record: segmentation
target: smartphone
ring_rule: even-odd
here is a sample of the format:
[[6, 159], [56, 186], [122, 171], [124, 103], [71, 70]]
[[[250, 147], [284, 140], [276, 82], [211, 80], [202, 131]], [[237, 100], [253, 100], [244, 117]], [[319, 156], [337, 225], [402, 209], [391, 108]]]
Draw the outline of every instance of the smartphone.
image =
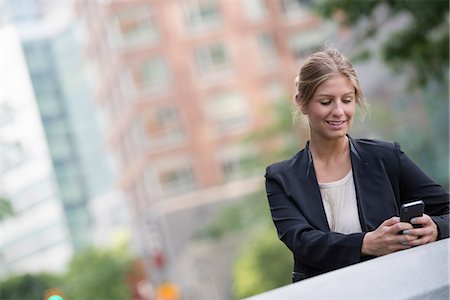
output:
[[[407, 222], [409, 223], [412, 218], [422, 216], [422, 215], [424, 211], [424, 202], [421, 200], [418, 200], [411, 202], [401, 205], [400, 212], [400, 221], [403, 222]], [[422, 224], [413, 224], [414, 229], [415, 228], [420, 228]]]

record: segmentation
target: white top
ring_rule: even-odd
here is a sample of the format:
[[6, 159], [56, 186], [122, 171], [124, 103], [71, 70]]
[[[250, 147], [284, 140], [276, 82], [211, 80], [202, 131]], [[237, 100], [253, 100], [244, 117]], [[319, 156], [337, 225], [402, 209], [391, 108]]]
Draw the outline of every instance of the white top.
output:
[[331, 231], [346, 234], [362, 232], [359, 220], [355, 188], [352, 171], [351, 169], [348, 174], [343, 178], [333, 182], [323, 183], [319, 183], [319, 186], [328, 223]]

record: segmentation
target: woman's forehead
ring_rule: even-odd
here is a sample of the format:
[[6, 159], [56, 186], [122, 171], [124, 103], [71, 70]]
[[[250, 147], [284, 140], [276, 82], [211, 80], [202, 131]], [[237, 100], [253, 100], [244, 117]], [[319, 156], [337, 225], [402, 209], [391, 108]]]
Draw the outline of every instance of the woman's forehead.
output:
[[319, 85], [316, 90], [315, 94], [326, 93], [349, 93], [354, 92], [355, 88], [351, 80], [346, 75], [340, 74], [334, 74], [331, 76]]

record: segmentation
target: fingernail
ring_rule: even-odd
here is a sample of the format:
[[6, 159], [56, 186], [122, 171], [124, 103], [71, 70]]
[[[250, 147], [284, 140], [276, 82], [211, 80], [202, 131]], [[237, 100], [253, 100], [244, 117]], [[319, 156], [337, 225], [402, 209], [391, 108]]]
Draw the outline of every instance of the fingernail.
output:
[[416, 218], [413, 218], [410, 220], [411, 224], [415, 224], [416, 222]]
[[395, 218], [399, 223], [400, 219], [399, 217], [395, 217]]
[[409, 230], [403, 230], [402, 234], [403, 233], [405, 235], [409, 234]]
[[403, 245], [408, 245], [408, 241], [401, 241], [400, 243]]

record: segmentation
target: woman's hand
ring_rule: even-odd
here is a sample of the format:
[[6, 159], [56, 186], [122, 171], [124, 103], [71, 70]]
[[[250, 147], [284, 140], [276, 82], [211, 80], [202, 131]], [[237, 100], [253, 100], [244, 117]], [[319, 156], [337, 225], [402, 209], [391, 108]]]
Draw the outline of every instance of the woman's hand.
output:
[[423, 216], [414, 218], [410, 221], [414, 224], [421, 224], [423, 227], [419, 228], [408, 229], [402, 233], [405, 235], [414, 236], [418, 238], [409, 242], [408, 243], [409, 246], [416, 246], [421, 245], [432, 242], [437, 240], [438, 233], [437, 226], [429, 215], [423, 214]]
[[[400, 222], [398, 217], [392, 217], [392, 218], [385, 220], [376, 230], [366, 233], [363, 239], [361, 253], [364, 255], [369, 255], [380, 256], [400, 250], [411, 248], [414, 244], [410, 244], [422, 239], [418, 237], [419, 234], [423, 234], [426, 232], [417, 232], [411, 224], [403, 222]], [[426, 222], [421, 219], [417, 218], [417, 224], [422, 224]], [[408, 234], [402, 234], [406, 232]]]

